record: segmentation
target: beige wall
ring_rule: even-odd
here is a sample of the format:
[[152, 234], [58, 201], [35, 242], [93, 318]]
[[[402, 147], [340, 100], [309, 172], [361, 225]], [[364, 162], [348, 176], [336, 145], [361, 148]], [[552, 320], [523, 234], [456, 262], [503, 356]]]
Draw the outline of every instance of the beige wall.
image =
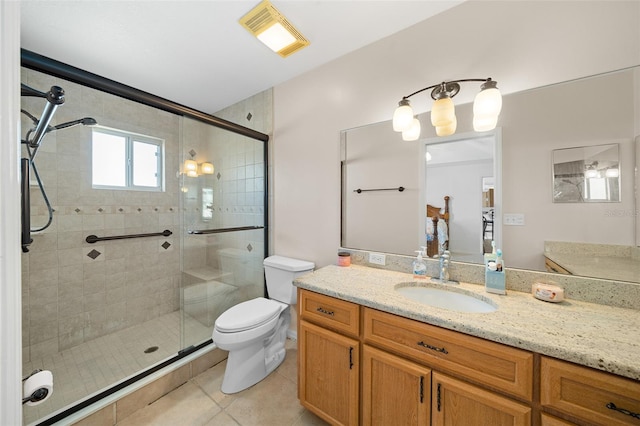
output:
[[[504, 94], [640, 64], [640, 2], [486, 2], [465, 3], [397, 34], [366, 47], [274, 88], [274, 234], [275, 241], [272, 252], [310, 260], [320, 266], [335, 263], [340, 240], [340, 130], [390, 119], [400, 97], [428, 85], [447, 79], [493, 77]], [[464, 85], [455, 103], [470, 102], [477, 91], [475, 87]], [[430, 98], [426, 96], [413, 102], [415, 112], [424, 112], [430, 108]], [[429, 137], [430, 128], [422, 136]]]

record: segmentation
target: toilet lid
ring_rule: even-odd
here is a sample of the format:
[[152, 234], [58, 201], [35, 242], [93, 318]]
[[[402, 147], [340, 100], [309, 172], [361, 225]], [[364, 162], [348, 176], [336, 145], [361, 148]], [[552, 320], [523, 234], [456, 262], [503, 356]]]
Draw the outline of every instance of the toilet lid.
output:
[[222, 332], [235, 332], [247, 330], [261, 325], [271, 320], [280, 314], [281, 308], [280, 304], [271, 300], [260, 297], [236, 305], [225, 311], [215, 322], [215, 327]]

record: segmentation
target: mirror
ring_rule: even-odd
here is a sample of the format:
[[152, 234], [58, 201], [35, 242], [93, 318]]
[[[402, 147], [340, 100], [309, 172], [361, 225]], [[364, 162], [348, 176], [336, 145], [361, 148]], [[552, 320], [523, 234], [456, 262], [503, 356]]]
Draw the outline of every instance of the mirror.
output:
[[620, 202], [619, 156], [617, 144], [596, 146], [560, 149], [553, 151], [553, 201], [557, 203], [586, 202]]
[[500, 234], [495, 232], [494, 220], [498, 206], [499, 190], [495, 184], [499, 171], [496, 167], [497, 150], [501, 149], [500, 140], [493, 134], [479, 136], [474, 134], [454, 136], [443, 141], [441, 137], [426, 140], [424, 144], [425, 154], [423, 166], [425, 170], [424, 191], [420, 192], [424, 194], [428, 206], [442, 207], [448, 204], [449, 217], [445, 219], [447, 235], [435, 235], [433, 230], [441, 227], [440, 221], [436, 221], [437, 225], [432, 224], [433, 220], [427, 209], [425, 229], [427, 250], [431, 257], [438, 256], [438, 250], [429, 248], [435, 239], [447, 238], [447, 248], [450, 252], [452, 260], [476, 263], [483, 263], [483, 254], [492, 251], [492, 240], [501, 248]]
[[[572, 249], [589, 250], [605, 257], [619, 251], [609, 249], [613, 246], [635, 249], [635, 140], [640, 124], [635, 112], [640, 98], [640, 66], [505, 95], [499, 125], [502, 159], [496, 158], [496, 170], [502, 172], [501, 182], [494, 182], [494, 222], [486, 227], [500, 236], [507, 267], [541, 271], [552, 271], [546, 262], [545, 249], [552, 242], [575, 244]], [[405, 143], [388, 121], [342, 131], [342, 246], [347, 248], [410, 255], [424, 242], [425, 204], [432, 199], [428, 185], [429, 162], [421, 173], [429, 139]], [[567, 162], [554, 154], [568, 153], [577, 146], [587, 150], [582, 161], [588, 166], [613, 168], [617, 160], [619, 177], [609, 176], [610, 199], [585, 202], [554, 202], [555, 163]], [[459, 124], [457, 139], [484, 136], [464, 127], [471, 114], [471, 104], [455, 105]], [[464, 211], [456, 207], [454, 194], [435, 194], [436, 199], [451, 195], [451, 237], [453, 242], [455, 221]], [[405, 187], [403, 192], [352, 193], [353, 188]], [[465, 184], [478, 187], [478, 204], [483, 202], [482, 177], [493, 177], [485, 172]], [[576, 275], [607, 278], [606, 273], [567, 271]], [[442, 148], [453, 147], [449, 138], [437, 138]], [[617, 147], [617, 157], [607, 150], [601, 151], [604, 146]], [[417, 116], [424, 124], [429, 122], [429, 114]], [[630, 89], [618, 91], [604, 90], [608, 87], [625, 87]], [[487, 219], [485, 207], [477, 220]], [[501, 194], [502, 201], [497, 202], [496, 194]]]

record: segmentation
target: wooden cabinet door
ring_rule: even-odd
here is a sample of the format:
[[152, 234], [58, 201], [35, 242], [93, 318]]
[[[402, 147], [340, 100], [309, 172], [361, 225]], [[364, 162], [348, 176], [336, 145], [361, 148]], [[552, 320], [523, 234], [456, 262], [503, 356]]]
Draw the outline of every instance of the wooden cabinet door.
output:
[[359, 341], [322, 328], [302, 320], [299, 324], [298, 338], [299, 342], [298, 359], [298, 395], [302, 405], [317, 415], [333, 425], [357, 425], [359, 420]]
[[432, 426], [531, 426], [531, 408], [494, 393], [438, 373], [432, 373]]
[[363, 426], [378, 425], [428, 426], [430, 421], [431, 385], [431, 373], [430, 369], [368, 346], [364, 344], [362, 371], [363, 386], [362, 390]]

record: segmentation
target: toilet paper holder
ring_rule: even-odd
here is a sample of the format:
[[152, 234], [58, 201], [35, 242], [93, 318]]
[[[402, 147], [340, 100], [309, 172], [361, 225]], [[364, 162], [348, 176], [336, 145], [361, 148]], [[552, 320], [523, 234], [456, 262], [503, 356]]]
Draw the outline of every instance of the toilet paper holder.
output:
[[[29, 402], [35, 403], [43, 400], [47, 397], [49, 393], [49, 389], [45, 388], [38, 388], [27, 397], [23, 397], [22, 402], [23, 405]], [[40, 369], [36, 369], [29, 375], [23, 378], [22, 381], [23, 383], [28, 379], [37, 373], [44, 371]]]

